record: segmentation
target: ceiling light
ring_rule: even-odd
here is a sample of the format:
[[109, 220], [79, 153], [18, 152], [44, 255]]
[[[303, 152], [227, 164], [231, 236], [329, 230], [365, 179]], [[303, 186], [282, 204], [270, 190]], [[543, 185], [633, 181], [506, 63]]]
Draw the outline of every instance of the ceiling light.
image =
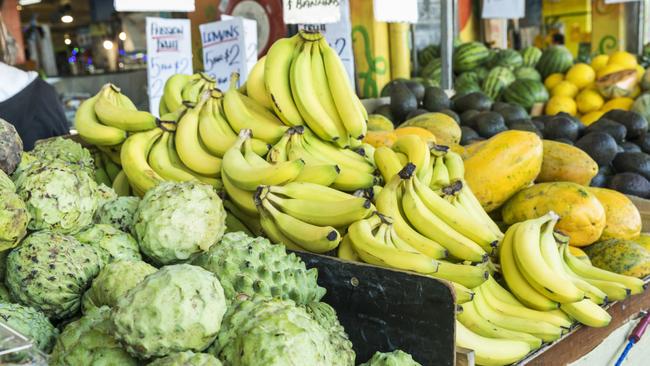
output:
[[106, 50], [110, 50], [112, 49], [114, 45], [112, 41], [108, 40], [106, 40], [103, 42], [103, 46]]
[[65, 38], [64, 41], [65, 45], [70, 45], [71, 43], [71, 39], [69, 38]]
[[66, 15], [61, 16], [61, 21], [64, 23], [71, 23], [75, 20], [74, 19], [71, 15], [66, 14]]
[[19, 5], [24, 6], [30, 5], [37, 4], [42, 2], [42, 0], [19, 0], [18, 3]]
[[123, 32], [120, 32], [118, 36], [120, 40], [125, 41], [127, 37], [126, 33], [122, 31]]

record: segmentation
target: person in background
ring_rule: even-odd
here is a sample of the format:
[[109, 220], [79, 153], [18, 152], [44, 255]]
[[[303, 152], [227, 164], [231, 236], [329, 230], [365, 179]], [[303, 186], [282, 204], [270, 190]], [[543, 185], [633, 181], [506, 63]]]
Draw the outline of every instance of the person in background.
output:
[[68, 134], [69, 130], [63, 107], [55, 89], [39, 77], [36, 72], [26, 72], [10, 65], [14, 58], [9, 48], [12, 46], [11, 37], [6, 28], [1, 11], [4, 0], [0, 0], [0, 117], [14, 125], [22, 140], [26, 151], [31, 150], [37, 140]]

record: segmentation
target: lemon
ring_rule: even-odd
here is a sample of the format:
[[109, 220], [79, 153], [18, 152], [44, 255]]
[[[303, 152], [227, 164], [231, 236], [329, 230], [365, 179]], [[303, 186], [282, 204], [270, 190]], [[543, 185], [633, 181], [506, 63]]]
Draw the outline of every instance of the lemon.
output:
[[575, 97], [579, 90], [579, 88], [574, 84], [565, 80], [560, 82], [553, 87], [551, 91], [551, 96], [564, 96], [572, 98]]
[[638, 64], [636, 56], [630, 53], [623, 51], [616, 51], [609, 56], [608, 65], [619, 65], [625, 69], [635, 69]]
[[578, 63], [570, 68], [566, 75], [565, 80], [566, 80], [574, 84], [580, 89], [582, 89], [593, 82], [596, 77], [596, 73], [592, 67], [584, 63]]
[[553, 73], [546, 78], [544, 82], [545, 87], [549, 90], [552, 90], [555, 85], [564, 80], [564, 75], [560, 73]]
[[619, 64], [608, 64], [597, 72], [597, 76], [599, 79], [607, 75], [624, 70], [628, 69], [627, 68]]
[[575, 101], [571, 97], [563, 96], [553, 96], [547, 103], [545, 111], [547, 115], [556, 115], [557, 113], [564, 112], [572, 116], [575, 116], [577, 112], [577, 106]]
[[610, 100], [604, 104], [601, 110], [604, 112], [607, 112], [614, 109], [630, 110], [634, 102], [634, 99], [627, 97], [621, 97], [615, 98]]
[[597, 91], [585, 89], [577, 95], [576, 100], [578, 110], [581, 114], [585, 114], [591, 112], [599, 110], [603, 106], [604, 102], [603, 98]]
[[591, 66], [596, 72], [606, 66], [609, 60], [609, 56], [604, 54], [596, 56], [592, 59]]
[[580, 117], [580, 120], [587, 126], [588, 126], [593, 123], [600, 119], [604, 114], [605, 112], [601, 110], [597, 110], [597, 111], [590, 112]]

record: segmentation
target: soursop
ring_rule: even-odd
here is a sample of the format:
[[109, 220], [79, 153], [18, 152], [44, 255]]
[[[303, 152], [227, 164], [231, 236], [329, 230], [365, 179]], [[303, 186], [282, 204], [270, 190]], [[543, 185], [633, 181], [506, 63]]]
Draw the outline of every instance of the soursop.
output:
[[210, 248], [208, 252], [202, 254], [194, 260], [193, 264], [200, 266], [212, 272], [219, 278], [228, 299], [233, 299], [239, 294], [254, 295], [294, 300], [297, 304], [305, 304], [319, 301], [324, 295], [326, 291], [317, 284], [317, 269], [311, 269], [307, 270], [304, 263], [293, 253], [287, 254], [284, 246], [271, 244], [267, 239], [261, 237], [252, 238], [241, 232], [225, 234], [220, 242]]
[[4, 192], [6, 191], [11, 192], [15, 192], [15, 186], [13, 182], [9, 176], [2, 170], [0, 168], [0, 192]]
[[0, 170], [4, 171], [7, 175], [11, 175], [15, 170], [21, 160], [21, 156], [23, 152], [23, 144], [21, 139], [14, 126], [0, 117]]
[[31, 153], [40, 164], [46, 165], [52, 162], [61, 161], [73, 165], [75, 169], [79, 169], [85, 171], [90, 177], [94, 177], [94, 161], [90, 152], [80, 144], [70, 139], [61, 137], [56, 137], [50, 139], [44, 140], [37, 143]]
[[208, 350], [222, 361], [225, 365], [248, 366], [263, 365], [267, 366], [294, 365], [329, 366], [333, 365], [336, 358], [335, 352], [329, 341], [329, 334], [303, 308], [298, 306], [292, 300], [270, 299], [255, 299], [239, 301], [229, 308], [216, 341]]
[[127, 233], [133, 233], [133, 220], [140, 201], [140, 197], [123, 196], [107, 202], [100, 206], [95, 213], [94, 218], [95, 223], [111, 225]]
[[[45, 353], [50, 352], [58, 335], [58, 331], [50, 322], [44, 314], [28, 306], [24, 306], [19, 304], [4, 303], [0, 303], [0, 320], [5, 323], [14, 330], [28, 338], [32, 341], [36, 348]], [[25, 355], [13, 354], [4, 357], [0, 356], [0, 364], [4, 361], [16, 360], [24, 357]]]
[[97, 193], [97, 200], [98, 204], [97, 207], [100, 207], [106, 203], [111, 201], [117, 198], [118, 197], [116, 192], [114, 191], [112, 187], [107, 186], [103, 183], [98, 185], [96, 193]]
[[48, 231], [41, 231], [33, 233], [23, 240], [22, 244], [10, 252], [7, 258], [5, 281], [12, 297], [19, 302], [41, 311], [51, 319], [62, 319], [72, 315], [79, 310], [82, 295], [90, 285], [93, 278], [98, 274], [103, 263], [99, 251], [94, 247], [82, 244], [72, 237]]
[[138, 261], [142, 259], [137, 241], [131, 235], [109, 225], [103, 224], [94, 224], [73, 235], [81, 243], [99, 248], [105, 263], [118, 260], [131, 261]]
[[305, 308], [310, 315], [315, 320], [328, 332], [330, 341], [334, 349], [335, 359], [332, 365], [345, 366], [354, 366], [356, 355], [352, 348], [353, 346], [346, 333], [339, 321], [336, 312], [331, 306], [326, 303], [320, 302], [315, 302], [307, 305]]
[[197, 182], [190, 181], [181, 183], [165, 182], [148, 191], [141, 201], [135, 214], [134, 223], [135, 234], [144, 255], [157, 264], [169, 264], [183, 262], [207, 250], [221, 239], [225, 230], [225, 220], [226, 214], [221, 200], [215, 191], [211, 186]]
[[27, 206], [18, 194], [10, 191], [0, 192], [0, 250], [2, 251], [13, 248], [19, 243], [26, 234], [31, 218], [31, 216]]
[[388, 353], [376, 352], [372, 357], [372, 358], [365, 363], [364, 363], [359, 366], [423, 366], [414, 360], [411, 355], [407, 353], [400, 350], [396, 350]]
[[125, 296], [126, 292], [134, 287], [138, 284], [147, 276], [157, 271], [157, 269], [147, 263], [140, 261], [118, 261], [107, 264], [100, 272], [97, 277], [93, 280], [92, 285], [83, 296], [82, 307], [83, 312], [85, 313], [94, 308], [103, 306], [114, 307], [118, 300]]
[[214, 341], [221, 326], [222, 319], [226, 309], [226, 302], [220, 282], [212, 273], [196, 266], [184, 264], [166, 266], [150, 275], [129, 291], [117, 303], [112, 314], [115, 336], [131, 354], [142, 358], [161, 357], [174, 352], [191, 351], [203, 351]]
[[203, 353], [196, 353], [189, 351], [184, 352], [174, 353], [168, 356], [156, 360], [148, 364], [148, 366], [222, 366], [221, 362], [211, 354]]
[[133, 366], [139, 365], [138, 360], [129, 354], [112, 335], [110, 316], [110, 309], [102, 306], [87, 313], [79, 319], [66, 325], [56, 343], [52, 352], [49, 365], [54, 366], [108, 365]]
[[82, 171], [72, 169], [70, 165], [62, 162], [53, 162], [46, 166], [35, 165], [22, 172], [15, 182], [18, 195], [24, 200], [32, 217], [28, 228], [32, 230], [49, 230], [67, 234], [76, 232], [90, 224], [94, 213], [97, 207], [97, 199], [96, 194], [97, 186], [93, 179]]

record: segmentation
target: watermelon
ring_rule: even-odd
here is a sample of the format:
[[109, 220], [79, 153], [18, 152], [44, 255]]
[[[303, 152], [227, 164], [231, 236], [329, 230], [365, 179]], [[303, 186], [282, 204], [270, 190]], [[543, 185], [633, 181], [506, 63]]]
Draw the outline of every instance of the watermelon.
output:
[[549, 100], [549, 95], [543, 83], [534, 80], [520, 79], [514, 82], [504, 89], [502, 93], [502, 99], [507, 102], [520, 105], [528, 110], [530, 110], [533, 105], [537, 103], [544, 103]]
[[565, 46], [556, 45], [548, 48], [544, 51], [536, 66], [541, 75], [544, 79], [551, 74], [556, 73], [560, 73], [564, 74], [573, 64], [573, 57], [570, 51]]
[[533, 46], [529, 46], [522, 50], [521, 53], [523, 60], [523, 66], [532, 67], [534, 68], [537, 64], [542, 55], [542, 51], [538, 48]]
[[502, 66], [498, 66], [490, 70], [482, 85], [482, 89], [484, 93], [494, 100], [498, 98], [504, 88], [508, 86], [515, 81], [515, 77], [513, 73], [507, 68]]
[[510, 49], [503, 49], [498, 51], [496, 55], [489, 64], [490, 66], [495, 67], [499, 66], [506, 67], [512, 70], [522, 65], [523, 63], [523, 59], [521, 55], [517, 51]]
[[440, 56], [439, 46], [435, 45], [430, 45], [418, 51], [417, 55], [418, 59], [419, 66], [424, 66], [430, 63], [434, 59]]
[[473, 70], [474, 73], [476, 73], [480, 82], [483, 82], [484, 80], [487, 76], [489, 72], [489, 69], [483, 66], [480, 66]]
[[477, 74], [475, 72], [471, 71], [467, 71], [458, 75], [455, 81], [457, 83], [462, 83], [460, 84], [469, 83], [479, 84], [479, 78]]
[[517, 68], [514, 73], [514, 74], [517, 79], [527, 79], [532, 80], [541, 81], [541, 76], [537, 70], [533, 67], [526, 66], [522, 66], [522, 67]]
[[440, 58], [435, 58], [425, 66], [421, 68], [419, 76], [424, 78], [429, 79], [440, 82], [442, 70], [442, 62]]
[[477, 92], [481, 92], [481, 89], [478, 83], [467, 80], [462, 80], [456, 80], [454, 84], [455, 94], [458, 96], [462, 96], [470, 93]]
[[453, 65], [454, 71], [460, 73], [465, 71], [469, 71], [483, 64], [489, 56], [489, 52], [486, 46], [478, 42], [471, 42], [469, 43], [465, 43], [459, 46], [455, 51], [453, 57]]
[[631, 110], [641, 115], [650, 121], [650, 94], [645, 93], [636, 98]]

